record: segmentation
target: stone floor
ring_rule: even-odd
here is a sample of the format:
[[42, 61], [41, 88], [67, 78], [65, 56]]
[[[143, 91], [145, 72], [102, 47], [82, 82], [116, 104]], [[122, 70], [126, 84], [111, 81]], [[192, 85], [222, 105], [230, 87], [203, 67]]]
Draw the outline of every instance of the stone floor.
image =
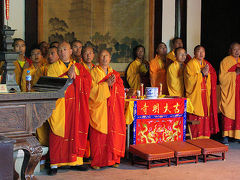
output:
[[172, 165], [171, 167], [156, 167], [149, 170], [141, 166], [131, 166], [130, 162], [124, 161], [120, 164], [119, 168], [113, 168], [109, 167], [103, 168], [99, 170], [90, 170], [86, 172], [83, 172], [66, 169], [59, 169], [58, 174], [54, 176], [49, 176], [44, 172], [36, 177], [40, 180], [73, 180], [77, 179], [86, 180], [145, 180], [153, 180], [157, 179], [168, 180], [186, 180], [190, 179], [195, 180], [222, 180], [220, 179], [229, 180], [240, 180], [240, 143], [230, 142], [229, 148], [229, 152], [226, 153], [226, 161], [219, 160], [213, 161], [209, 161], [206, 163], [200, 162], [196, 164], [195, 163], [181, 164], [177, 166]]

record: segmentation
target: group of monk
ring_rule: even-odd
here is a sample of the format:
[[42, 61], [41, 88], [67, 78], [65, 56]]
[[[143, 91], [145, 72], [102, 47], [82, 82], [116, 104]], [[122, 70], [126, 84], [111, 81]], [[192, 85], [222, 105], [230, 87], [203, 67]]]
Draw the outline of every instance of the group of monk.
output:
[[51, 117], [41, 127], [37, 129], [37, 134], [40, 144], [49, 146], [49, 155], [50, 165], [48, 175], [57, 175], [58, 167], [67, 166], [74, 169], [82, 171], [88, 170], [90, 164], [93, 169], [99, 169], [105, 166], [118, 167], [120, 162], [120, 158], [124, 157], [125, 152], [126, 130], [124, 111], [124, 104], [125, 92], [122, 80], [119, 73], [112, 69], [109, 65], [111, 60], [111, 56], [108, 50], [104, 49], [99, 52], [97, 59], [99, 65], [94, 65], [92, 62], [95, 56], [95, 52], [92, 46], [83, 46], [81, 41], [75, 40], [70, 44], [64, 41], [60, 43], [56, 42], [50, 44], [50, 48], [47, 42], [40, 43], [39, 46], [32, 49], [30, 59], [25, 57], [26, 46], [24, 40], [20, 39], [15, 39], [13, 46], [15, 52], [19, 52], [19, 58], [14, 62], [15, 68], [16, 81], [24, 93], [26, 81], [25, 79], [28, 69], [32, 77], [31, 85], [34, 85], [41, 76], [45, 76], [65, 78], [73, 80], [65, 92], [65, 96], [56, 100], [56, 107], [53, 111]]
[[[73, 41], [70, 45], [67, 41], [60, 42], [52, 42], [50, 45], [46, 42], [41, 42], [38, 47], [34, 47], [31, 51], [30, 60], [25, 56], [26, 46], [24, 40], [20, 39], [15, 39], [13, 45], [14, 51], [19, 53], [18, 59], [14, 62], [15, 68], [15, 78], [17, 83], [23, 92], [26, 91], [26, 76], [29, 71], [32, 78], [32, 86], [36, 83], [41, 76], [46, 76], [66, 78], [73, 80], [67, 89], [63, 98], [59, 98], [56, 103], [56, 107], [53, 111], [51, 116], [43, 126], [37, 129], [37, 136], [41, 144], [49, 146], [49, 156], [50, 162], [49, 175], [55, 175], [59, 167], [66, 166], [79, 170], [87, 170], [86, 160], [91, 159], [90, 164], [93, 169], [99, 169], [105, 166], [118, 167], [121, 157], [124, 157], [125, 150], [126, 130], [124, 112], [124, 104], [125, 92], [123, 82], [119, 73], [114, 70], [110, 67], [111, 55], [109, 51], [105, 49], [100, 51], [97, 58], [98, 65], [94, 65], [92, 62], [95, 56], [95, 51], [93, 47], [88, 45], [83, 46], [82, 42], [78, 40]], [[134, 48], [134, 61], [130, 63], [126, 71], [126, 79], [128, 86], [139, 91], [141, 82], [146, 87], [157, 87], [162, 86], [162, 93], [166, 95], [177, 97], [185, 97], [190, 101], [194, 108], [193, 113], [188, 114], [188, 120], [192, 122], [199, 122], [190, 124], [193, 138], [210, 138], [211, 135], [219, 132], [216, 89], [217, 77], [215, 70], [209, 62], [205, 60], [205, 48], [198, 44], [194, 49], [194, 56], [192, 59], [183, 47], [182, 39], [178, 38], [173, 38], [173, 50], [167, 54], [167, 48], [166, 44], [162, 42], [157, 46], [155, 58], [149, 61], [145, 59], [145, 48], [141, 44]], [[237, 43], [232, 43], [229, 49], [229, 56], [223, 59], [220, 65], [220, 72], [219, 76], [220, 86], [220, 103], [219, 108], [222, 114], [223, 132], [223, 142], [228, 145], [228, 137], [240, 140], [240, 114], [238, 110], [240, 105], [240, 45]], [[3, 73], [3, 65], [4, 61], [1, 61], [0, 68], [0, 73]]]
[[[205, 59], [205, 48], [198, 44], [194, 49], [194, 56], [192, 59], [183, 47], [183, 43], [181, 38], [176, 37], [172, 41], [173, 49], [168, 54], [166, 44], [162, 42], [158, 44], [156, 51], [156, 55], [154, 59], [147, 61], [144, 56], [145, 50], [143, 46], [137, 46], [135, 50], [135, 59], [128, 67], [126, 71], [126, 79], [130, 88], [139, 90], [141, 82], [145, 86], [162, 87], [162, 94], [178, 97], [184, 97], [188, 99], [193, 106], [193, 113], [189, 113], [187, 118], [190, 126], [192, 136], [194, 139], [209, 138], [213, 134], [217, 134], [219, 131], [217, 103], [217, 95], [216, 91], [217, 87], [217, 75], [215, 70], [211, 64]], [[222, 60], [220, 64], [219, 82], [220, 82], [220, 98], [219, 108], [222, 114], [223, 143], [228, 145], [228, 137], [232, 138], [239, 142], [240, 138], [240, 114], [239, 110], [240, 106], [240, 57], [240, 44], [235, 42], [230, 45], [229, 51], [229, 55]]]

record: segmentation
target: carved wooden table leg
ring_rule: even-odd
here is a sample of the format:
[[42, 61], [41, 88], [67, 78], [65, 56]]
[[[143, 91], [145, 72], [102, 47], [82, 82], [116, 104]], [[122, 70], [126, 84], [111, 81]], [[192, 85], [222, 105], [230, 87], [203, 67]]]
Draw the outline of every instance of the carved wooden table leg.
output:
[[38, 163], [39, 163], [42, 156], [42, 153], [43, 151], [38, 141], [35, 137], [34, 138], [33, 136], [26, 139], [27, 144], [28, 145], [23, 148], [24, 152], [24, 158], [22, 167], [21, 172], [21, 179], [28, 180], [33, 179], [37, 179], [34, 175], [34, 171]]
[[42, 154], [43, 151], [36, 137], [32, 136], [28, 136], [21, 139], [17, 139], [16, 138], [17, 142], [15, 145], [15, 150], [17, 150], [22, 149], [24, 152], [24, 158], [21, 170], [21, 179], [23, 180], [27, 180], [38, 179], [34, 176], [34, 172], [35, 168], [40, 161]]

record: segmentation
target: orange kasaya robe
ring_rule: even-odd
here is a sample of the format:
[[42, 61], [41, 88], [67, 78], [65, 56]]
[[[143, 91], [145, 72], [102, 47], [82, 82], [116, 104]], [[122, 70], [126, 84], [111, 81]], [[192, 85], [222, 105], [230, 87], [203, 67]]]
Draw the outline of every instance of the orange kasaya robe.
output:
[[13, 62], [13, 63], [15, 67], [15, 68], [14, 70], [16, 83], [20, 86], [18, 87], [21, 87], [21, 82], [22, 74], [25, 64], [26, 63], [27, 63], [27, 67], [31, 66], [32, 62], [31, 60], [26, 57], [25, 58], [25, 63], [24, 61], [22, 62], [17, 60]]
[[[112, 69], [110, 66], [108, 69], [108, 74], [106, 75], [102, 68], [98, 66], [91, 71], [92, 81], [92, 87], [90, 95], [89, 105], [90, 113], [90, 135], [91, 157], [92, 159], [91, 166], [96, 166], [100, 167], [113, 165], [116, 163], [120, 163], [120, 158], [124, 157], [125, 151], [126, 127], [124, 112], [124, 88], [122, 79], [120, 78], [120, 74]], [[112, 73], [116, 76], [116, 83], [112, 87], [108, 87], [107, 80]]]
[[[171, 63], [176, 61], [176, 58], [174, 50], [173, 50], [169, 52], [166, 57], [166, 63], [168, 67]], [[187, 64], [192, 58], [188, 53], [185, 61], [185, 64]]]
[[167, 83], [168, 91], [170, 96], [174, 96], [185, 97], [185, 92], [183, 76], [183, 72], [185, 65], [186, 64], [181, 64], [176, 61], [172, 63], [171, 63], [168, 68], [167, 73]]
[[161, 82], [162, 84], [162, 94], [163, 94], [167, 95], [168, 93], [166, 78], [166, 64], [160, 57], [156, 55], [155, 58], [150, 61], [150, 76], [151, 86], [154, 87], [159, 87], [160, 85]]
[[221, 92], [220, 90], [221, 96], [219, 108], [223, 116], [223, 136], [226, 136], [231, 137], [236, 139], [240, 139], [240, 75], [236, 75], [236, 68], [240, 66], [240, 58], [238, 58], [238, 62], [234, 57], [230, 56], [228, 56], [224, 58], [220, 64], [220, 72], [219, 76], [220, 86]]
[[[67, 89], [65, 93], [65, 97], [57, 100], [56, 104], [56, 108], [53, 112], [51, 116], [48, 120], [51, 130], [49, 136], [49, 144], [50, 160], [51, 166], [56, 165], [59, 167], [62, 166], [70, 166], [81, 165], [83, 164], [82, 157], [84, 156], [86, 148], [88, 132], [89, 124], [89, 108], [88, 101], [90, 93], [92, 79], [90, 74], [80, 63], [75, 63], [77, 77], [73, 82]], [[57, 75], [60, 77], [62, 73], [66, 73], [71, 66], [72, 62], [69, 63], [68, 69], [63, 62], [59, 61], [49, 66], [48, 71], [49, 76], [52, 72], [52, 76]], [[51, 68], [56, 67], [53, 69]]]
[[29, 65], [31, 66], [23, 70], [21, 81], [21, 90], [22, 92], [26, 92], [26, 78], [27, 72], [29, 69], [31, 77], [32, 78], [31, 83], [32, 87], [33, 86], [36, 84], [40, 77], [44, 75], [44, 70], [45, 70], [44, 66], [40, 65], [39, 67], [35, 68], [36, 67], [32, 64], [33, 65]]
[[[203, 60], [201, 65], [197, 59], [194, 58], [188, 62], [184, 70], [184, 80], [186, 92], [186, 97], [190, 99], [193, 105], [194, 109], [193, 114], [189, 114], [188, 119], [194, 121], [200, 121], [200, 124], [196, 125], [191, 125], [191, 129], [193, 138], [199, 138], [197, 139], [205, 138], [209, 138], [211, 134], [216, 134], [219, 130], [217, 115], [217, 109], [216, 88], [216, 84], [217, 78], [216, 73], [214, 69], [208, 61]], [[209, 66], [209, 73], [207, 77], [202, 75], [201, 70], [207, 63]]]

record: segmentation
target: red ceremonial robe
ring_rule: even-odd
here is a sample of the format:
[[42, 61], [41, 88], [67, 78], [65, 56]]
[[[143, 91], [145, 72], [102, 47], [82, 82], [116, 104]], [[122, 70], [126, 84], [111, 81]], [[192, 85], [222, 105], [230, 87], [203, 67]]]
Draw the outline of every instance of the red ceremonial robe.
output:
[[[235, 96], [235, 120], [229, 118], [223, 115], [223, 121], [222, 119], [223, 125], [223, 131], [238, 130], [240, 130], [240, 74], [238, 75], [236, 75], [236, 79]], [[238, 64], [236, 64], [229, 69], [228, 72], [235, 72], [237, 67], [239, 67], [240, 66], [239, 62]]]
[[126, 127], [124, 112], [124, 95], [125, 95], [123, 83], [119, 73], [113, 70], [113, 72], [104, 77], [99, 83], [106, 81], [113, 73], [116, 77], [116, 83], [111, 87], [109, 87], [111, 96], [107, 99], [108, 121], [108, 133], [104, 134], [96, 130], [90, 126], [90, 137], [91, 157], [92, 159], [91, 166], [96, 166], [101, 167], [106, 166], [110, 166], [120, 162], [120, 157], [124, 157], [125, 151]]
[[92, 79], [90, 74], [80, 63], [75, 63], [75, 65], [79, 71], [79, 76], [78, 74], [73, 82], [67, 89], [65, 93], [65, 133], [64, 138], [56, 135], [51, 131], [49, 137], [50, 159], [52, 164], [67, 163], [76, 161], [78, 157], [83, 157], [86, 147], [88, 133], [89, 123], [89, 107], [88, 103], [90, 92]]

